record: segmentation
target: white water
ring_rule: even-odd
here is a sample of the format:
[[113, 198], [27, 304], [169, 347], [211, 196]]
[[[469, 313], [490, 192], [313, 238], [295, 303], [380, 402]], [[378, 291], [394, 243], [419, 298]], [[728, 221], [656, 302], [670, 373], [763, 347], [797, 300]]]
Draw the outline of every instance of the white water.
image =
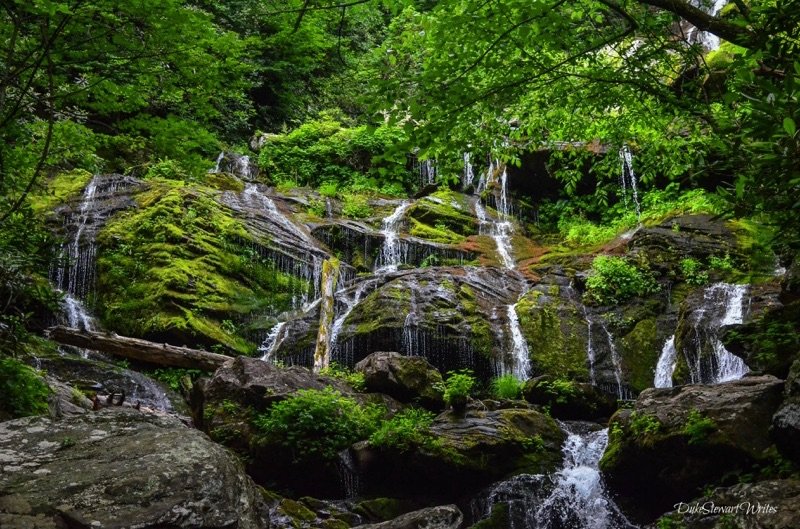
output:
[[521, 329], [516, 311], [516, 305], [507, 305], [507, 313], [512, 341], [513, 346], [512, 353], [514, 361], [513, 366], [513, 375], [519, 380], [523, 381], [527, 380], [530, 372], [530, 358], [528, 346]]
[[73, 297], [71, 294], [67, 293], [64, 298], [63, 305], [64, 310], [67, 320], [67, 324], [72, 328], [85, 331], [95, 331], [95, 323], [93, 318], [86, 310], [81, 301]]
[[253, 206], [260, 206], [266, 213], [268, 218], [289, 232], [294, 234], [310, 244], [314, 244], [311, 238], [285, 215], [280, 211], [275, 203], [271, 198], [259, 191], [256, 184], [250, 183], [245, 186], [243, 194], [245, 202]]
[[619, 152], [619, 156], [621, 164], [621, 186], [624, 199], [627, 200], [627, 186], [626, 182], [630, 184], [632, 196], [634, 202], [637, 219], [640, 217], [640, 204], [638, 196], [637, 181], [633, 166], [633, 158], [628, 145], [623, 145]]
[[216, 160], [214, 168], [208, 171], [208, 173], [220, 173], [221, 164], [224, 159], [224, 157], [225, 153], [221, 151]]
[[330, 348], [331, 354], [337, 350], [338, 342], [338, 338], [345, 321], [352, 311], [359, 303], [367, 285], [367, 282], [362, 282], [354, 290], [352, 297], [348, 297], [346, 293], [342, 292], [345, 305], [345, 310], [337, 317], [335, 319], [331, 328], [330, 339]]
[[481, 173], [481, 176], [478, 183], [476, 190], [477, 194], [481, 194], [484, 190], [485, 191], [488, 185], [493, 182], [494, 177], [495, 167], [490, 159], [489, 165], [485, 173]]
[[421, 186], [432, 185], [436, 183], [437, 171], [435, 161], [431, 160], [425, 160], [420, 162], [419, 169]]
[[658, 360], [654, 381], [654, 387], [659, 388], [668, 388], [673, 386], [673, 382], [672, 378], [676, 366], [677, 356], [677, 351], [675, 347], [675, 336], [671, 335], [665, 342]]
[[617, 395], [620, 400], [624, 399], [626, 395], [625, 394], [622, 382], [621, 360], [612, 335], [603, 322], [601, 326], [606, 335], [610, 352], [611, 360], [613, 366], [617, 389]]
[[473, 185], [474, 180], [475, 176], [472, 164], [470, 158], [471, 156], [469, 152], [465, 152], [463, 155], [464, 171], [462, 184], [462, 188], [465, 189]]
[[279, 338], [283, 329], [287, 322], [278, 322], [270, 331], [270, 332], [258, 349], [262, 354], [261, 360], [267, 362], [271, 363], [274, 356], [274, 353], [280, 342]]
[[[694, 27], [690, 37], [697, 31], [697, 42], [701, 43], [707, 50], [717, 50], [720, 46], [720, 38], [712, 33], [704, 31], [699, 31]], [[713, 4], [709, 7], [706, 7], [706, 2], [702, 0], [694, 0], [690, 3], [700, 8], [710, 15], [714, 16], [718, 14], [721, 10], [728, 2], [728, 0], [714, 0]]]
[[[716, 290], [723, 292], [726, 303], [726, 310], [718, 326], [743, 324], [744, 314], [744, 299], [747, 289], [746, 285], [734, 285], [723, 283], [719, 283], [711, 286], [706, 294], [708, 299], [714, 299]], [[714, 354], [716, 358], [716, 369], [714, 375], [714, 382], [722, 382], [741, 379], [749, 370], [743, 360], [729, 352], [716, 336], [713, 341]]]
[[585, 320], [587, 324], [587, 357], [589, 368], [590, 384], [595, 385], [596, 383], [595, 368], [595, 352], [593, 344], [592, 330], [593, 324], [589, 316], [588, 311], [585, 305], [583, 305], [583, 309]]
[[608, 429], [582, 433], [572, 430], [570, 426], [561, 424], [568, 435], [563, 448], [564, 456], [563, 468], [554, 476], [554, 488], [548, 497], [537, 507], [533, 517], [534, 524], [528, 527], [540, 529], [561, 528], [568, 527], [576, 529], [616, 529], [633, 527], [612, 500], [605, 489], [599, 469], [599, 462], [608, 443]]
[[500, 216], [500, 220], [490, 220], [482, 203], [478, 197], [475, 203], [475, 213], [479, 223], [479, 234], [485, 234], [487, 224], [490, 228], [488, 231], [489, 235], [494, 239], [498, 255], [504, 267], [508, 269], [514, 269], [515, 263], [512, 253], [512, 246], [511, 235], [513, 232], [513, 224], [508, 218], [508, 203], [506, 187], [506, 179], [502, 178], [501, 198], [500, 205], [501, 209], [497, 212]]
[[[592, 431], [587, 423], [559, 424], [568, 435], [563, 446], [563, 461], [561, 469], [551, 476], [522, 474], [494, 485], [486, 496], [473, 503], [473, 510], [477, 517], [488, 517], [495, 504], [507, 504], [509, 519], [508, 529], [637, 529], [625, 517], [606, 491], [599, 469], [599, 461], [608, 443], [608, 429]], [[549, 482], [553, 487], [547, 488]]]
[[396, 271], [399, 265], [402, 264], [402, 258], [401, 247], [399, 239], [399, 231], [401, 222], [406, 211], [411, 206], [410, 202], [404, 201], [396, 208], [392, 214], [382, 220], [382, 228], [381, 232], [384, 237], [384, 240], [381, 252], [381, 259], [382, 265], [379, 271], [384, 272]]

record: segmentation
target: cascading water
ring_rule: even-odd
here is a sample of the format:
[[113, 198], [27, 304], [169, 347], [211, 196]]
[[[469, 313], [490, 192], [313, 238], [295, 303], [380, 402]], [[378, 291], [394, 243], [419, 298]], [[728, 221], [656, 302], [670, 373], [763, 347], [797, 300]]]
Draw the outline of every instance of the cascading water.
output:
[[619, 152], [619, 156], [621, 165], [621, 184], [623, 197], [627, 201], [627, 184], [630, 184], [631, 191], [636, 213], [638, 220], [640, 217], [640, 204], [638, 196], [637, 181], [633, 166], [633, 159], [631, 151], [627, 145], [623, 145]]
[[509, 322], [509, 326], [512, 342], [513, 367], [512, 372], [515, 378], [522, 381], [527, 380], [530, 372], [530, 356], [528, 346], [520, 326], [518, 316], [516, 310], [516, 305], [508, 305], [507, 310], [507, 314]]
[[486, 225], [490, 226], [488, 232], [495, 242], [498, 254], [504, 267], [512, 270], [515, 266], [515, 262], [512, 256], [512, 249], [511, 234], [513, 230], [513, 225], [510, 220], [502, 216], [502, 213], [498, 212], [503, 220], [495, 221], [488, 218], [485, 208], [479, 198], [475, 203], [475, 213], [479, 223], [479, 233], [483, 234], [486, 233]]
[[658, 360], [654, 381], [654, 387], [659, 388], [668, 388], [673, 386], [672, 378], [676, 365], [677, 355], [677, 351], [675, 347], [675, 336], [671, 335], [665, 342]]
[[495, 485], [485, 497], [473, 502], [473, 510], [476, 518], [484, 518], [490, 515], [493, 506], [504, 503], [508, 509], [508, 529], [637, 529], [627, 519], [606, 491], [599, 469], [599, 461], [605, 450], [608, 440], [608, 429], [594, 430], [595, 425], [588, 423], [559, 423], [568, 436], [562, 448], [564, 456], [562, 468], [552, 476], [522, 474]]
[[420, 187], [424, 187], [429, 185], [433, 185], [436, 183], [437, 173], [437, 169], [434, 160], [424, 160], [419, 163], [418, 167], [420, 178]]
[[[341, 291], [341, 296], [345, 306], [345, 310], [340, 313], [335, 319], [331, 328], [330, 337], [330, 350], [332, 355], [337, 355], [337, 359], [342, 353], [338, 341], [339, 336], [346, 319], [361, 300], [361, 297], [368, 286], [368, 282], [362, 282], [355, 287], [351, 296], [348, 296], [346, 291]], [[347, 365], [351, 363], [342, 362]]]
[[692, 339], [683, 341], [682, 351], [690, 369], [690, 379], [692, 383], [717, 383], [740, 379], [750, 370], [742, 359], [729, 352], [719, 338], [721, 328], [728, 325], [737, 325], [743, 323], [747, 286], [724, 283], [717, 283], [705, 288], [702, 305], [689, 316], [692, 329]]
[[64, 298], [63, 305], [64, 312], [66, 316], [66, 323], [72, 328], [87, 331], [94, 331], [96, 327], [94, 319], [86, 310], [82, 303], [70, 294], [66, 294]]
[[[705, 31], [701, 31], [694, 27], [688, 36], [689, 40], [692, 41], [694, 37], [696, 41], [703, 45], [703, 47], [710, 51], [717, 50], [720, 46], [720, 38], [712, 33]], [[716, 16], [720, 11], [728, 2], [728, 0], [715, 0], [710, 4], [705, 0], [692, 0], [690, 3], [706, 12], [709, 16]]]
[[279, 345], [282, 331], [286, 324], [286, 322], [278, 322], [271, 330], [259, 348], [259, 350], [262, 354], [261, 360], [267, 362], [271, 362]]
[[617, 397], [621, 400], [632, 397], [625, 388], [623, 384], [621, 362], [620, 356], [616, 347], [613, 336], [607, 328], [605, 323], [601, 323], [601, 327], [606, 335], [610, 353], [610, 358], [614, 369], [614, 373], [616, 384], [616, 389]]
[[462, 185], [463, 189], [466, 189], [473, 185], [474, 180], [475, 176], [472, 164], [470, 159], [471, 157], [470, 153], [466, 152], [463, 155], [464, 171]]
[[389, 272], [396, 271], [399, 265], [402, 264], [402, 258], [401, 245], [399, 239], [399, 231], [402, 219], [407, 209], [411, 206], [410, 202], [404, 201], [397, 207], [391, 215], [383, 219], [381, 232], [384, 238], [381, 254], [381, 266], [378, 271], [381, 272]]
[[595, 366], [595, 350], [594, 350], [592, 333], [593, 323], [590, 318], [588, 311], [585, 305], [582, 305], [585, 319], [587, 326], [587, 357], [590, 379], [590, 384], [596, 385]]

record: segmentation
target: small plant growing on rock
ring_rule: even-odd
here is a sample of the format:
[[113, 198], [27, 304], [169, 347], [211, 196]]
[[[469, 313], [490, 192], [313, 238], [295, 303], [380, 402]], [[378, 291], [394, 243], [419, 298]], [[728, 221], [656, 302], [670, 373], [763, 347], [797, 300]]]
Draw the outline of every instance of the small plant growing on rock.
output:
[[659, 291], [659, 286], [651, 275], [621, 257], [614, 256], [600, 255], [593, 260], [591, 270], [586, 282], [587, 291], [585, 297], [587, 301], [602, 305], [614, 305], [636, 296], [642, 296]]
[[697, 260], [693, 258], [685, 258], [680, 262], [681, 272], [687, 284], [698, 286], [705, 284], [709, 281], [708, 273], [702, 269], [702, 264]]
[[359, 440], [366, 439], [375, 431], [380, 417], [384, 412], [382, 408], [374, 406], [362, 407], [354, 400], [329, 387], [323, 390], [300, 390], [286, 400], [274, 404], [269, 411], [257, 417], [254, 422], [256, 427], [262, 432], [267, 443], [273, 443], [288, 449], [295, 461], [333, 461], [339, 452]]
[[717, 425], [712, 419], [705, 417], [697, 410], [691, 410], [687, 416], [686, 423], [683, 429], [683, 433], [688, 437], [688, 443], [691, 445], [701, 445], [705, 443], [710, 435], [717, 430]]
[[320, 371], [320, 374], [341, 380], [348, 384], [355, 390], [359, 392], [364, 392], [366, 389], [366, 384], [365, 377], [363, 373], [353, 371], [345, 366], [332, 362], [331, 364]]
[[344, 197], [344, 204], [342, 210], [344, 216], [351, 218], [358, 219], [367, 217], [372, 214], [372, 209], [368, 202], [366, 197], [362, 195], [349, 194]]
[[430, 430], [435, 414], [422, 409], [410, 408], [398, 413], [390, 419], [381, 423], [380, 427], [370, 436], [369, 442], [372, 446], [397, 449], [404, 452], [416, 447], [433, 448], [437, 447], [437, 440]]
[[503, 375], [492, 380], [491, 387], [494, 397], [500, 399], [518, 399], [521, 395], [523, 383], [514, 376], [512, 375]]
[[653, 435], [659, 432], [662, 425], [658, 418], [653, 415], [647, 414], [639, 414], [634, 412], [631, 417], [631, 431], [633, 435], [639, 437], [647, 435]]
[[448, 372], [448, 377], [444, 383], [436, 388], [442, 390], [445, 403], [452, 406], [455, 411], [461, 412], [466, 408], [467, 400], [475, 384], [476, 380], [470, 370], [463, 370], [456, 372]]

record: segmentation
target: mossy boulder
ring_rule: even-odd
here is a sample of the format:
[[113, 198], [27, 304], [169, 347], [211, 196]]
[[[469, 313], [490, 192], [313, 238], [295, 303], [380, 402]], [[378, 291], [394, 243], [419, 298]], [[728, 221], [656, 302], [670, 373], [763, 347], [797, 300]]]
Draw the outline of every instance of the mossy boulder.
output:
[[473, 214], [466, 196], [443, 189], [418, 200], [409, 208], [407, 215], [410, 225], [409, 231], [410, 235], [438, 243], [455, 244], [463, 242], [465, 237], [477, 234], [478, 230], [478, 223]]
[[425, 497], [439, 501], [453, 500], [479, 490], [490, 483], [518, 473], [544, 473], [554, 470], [561, 462], [561, 445], [565, 436], [552, 418], [532, 409], [516, 408], [489, 410], [479, 404], [468, 407], [464, 414], [445, 412], [437, 417], [430, 428], [436, 439], [430, 446], [404, 451], [396, 449], [374, 448], [363, 442], [356, 445], [356, 459], [365, 493], [398, 497]]
[[440, 387], [443, 381], [441, 373], [422, 357], [414, 357], [404, 356], [395, 352], [377, 352], [370, 355], [356, 365], [355, 370], [364, 374], [366, 388], [370, 391], [389, 395], [405, 403], [414, 402], [434, 410], [442, 410], [444, 406], [443, 393]]
[[429, 507], [404, 514], [394, 519], [387, 521], [374, 524], [369, 524], [356, 526], [354, 529], [413, 529], [424, 528], [447, 529], [459, 529], [463, 521], [463, 515], [456, 505], [443, 505], [445, 506]]
[[800, 358], [794, 362], [786, 382], [784, 400], [772, 420], [772, 434], [778, 448], [785, 456], [793, 459], [796, 463], [800, 463]]
[[589, 376], [587, 364], [587, 340], [588, 326], [578, 304], [562, 294], [563, 288], [556, 284], [539, 285], [520, 299], [516, 306], [516, 311], [522, 331], [530, 350], [532, 371], [533, 375], [548, 375], [580, 380], [588, 380]]
[[617, 410], [616, 400], [607, 394], [599, 391], [593, 386], [587, 383], [574, 382], [566, 379], [559, 379], [549, 376], [540, 376], [527, 381], [522, 389], [525, 400], [533, 404], [548, 407], [552, 416], [562, 420], [598, 420], [609, 417]]
[[609, 442], [600, 465], [610, 488], [619, 495], [620, 501], [634, 513], [644, 519], [651, 519], [676, 503], [699, 492], [702, 487], [727, 475], [747, 471], [757, 462], [763, 460], [772, 442], [769, 431], [772, 416], [781, 402], [783, 381], [770, 376], [757, 376], [710, 386], [694, 385], [665, 389], [647, 389], [640, 395], [633, 409], [620, 410], [611, 420]]

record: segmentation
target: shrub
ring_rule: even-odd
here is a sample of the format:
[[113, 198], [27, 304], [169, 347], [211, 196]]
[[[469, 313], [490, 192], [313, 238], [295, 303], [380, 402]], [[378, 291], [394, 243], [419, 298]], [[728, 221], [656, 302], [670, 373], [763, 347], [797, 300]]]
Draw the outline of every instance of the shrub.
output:
[[705, 417], [697, 410], [691, 410], [687, 417], [683, 432], [688, 438], [689, 445], [699, 445], [704, 444], [707, 440], [709, 435], [717, 430], [717, 425], [712, 419]]
[[48, 410], [48, 397], [50, 393], [50, 388], [34, 369], [13, 358], [0, 358], [0, 409], [15, 417], [46, 414]]
[[542, 387], [545, 393], [552, 397], [551, 402], [555, 402], [559, 404], [565, 404], [572, 398], [576, 396], [577, 392], [577, 387], [573, 381], [566, 379], [559, 378], [552, 381], [548, 381], [546, 380], [539, 383], [540, 387]]
[[722, 258], [713, 255], [708, 258], [709, 268], [722, 272], [729, 273], [734, 271], [734, 265], [731, 257], [729, 253], [726, 253], [724, 257]]
[[345, 196], [342, 211], [344, 216], [356, 219], [368, 217], [372, 214], [372, 209], [366, 197], [362, 195], [353, 194]]
[[355, 390], [359, 392], [362, 392], [366, 390], [366, 385], [364, 373], [353, 371], [345, 366], [343, 366], [334, 362], [320, 371], [320, 374], [341, 380], [348, 384]]
[[611, 305], [616, 304], [636, 296], [642, 296], [658, 291], [658, 285], [652, 277], [621, 257], [601, 255], [594, 258], [586, 284], [587, 288], [586, 296], [588, 301], [603, 305]]
[[448, 372], [448, 378], [437, 388], [443, 391], [443, 396], [446, 403], [456, 408], [460, 408], [464, 406], [468, 397], [476, 382], [475, 378], [470, 370], [464, 370], [457, 372]]
[[326, 181], [321, 184], [318, 189], [319, 194], [324, 197], [333, 198], [337, 196], [338, 190], [338, 186], [336, 182], [330, 181]]
[[505, 375], [493, 379], [491, 385], [493, 395], [497, 398], [502, 399], [515, 399], [519, 398], [522, 391], [523, 383], [517, 379], [514, 375]]
[[639, 436], [650, 435], [658, 433], [661, 428], [661, 423], [656, 416], [645, 414], [639, 414], [634, 412], [631, 417], [631, 431], [633, 435], [639, 437]]
[[145, 176], [146, 179], [159, 178], [171, 180], [185, 180], [188, 178], [188, 174], [178, 161], [170, 159], [162, 159], [150, 166]]
[[693, 258], [685, 258], [680, 262], [681, 272], [687, 284], [700, 286], [707, 283], [709, 278], [707, 272], [703, 270], [700, 262]]
[[203, 376], [204, 372], [196, 369], [172, 368], [157, 368], [151, 373], [151, 377], [165, 384], [173, 390], [179, 392], [181, 391], [181, 381], [187, 376], [192, 382]]
[[329, 387], [323, 390], [300, 390], [288, 399], [277, 403], [267, 412], [258, 416], [254, 421], [256, 426], [264, 435], [267, 442], [273, 443], [288, 449], [295, 461], [333, 461], [339, 452], [359, 440], [366, 439], [375, 431], [379, 418], [383, 413], [383, 409], [375, 406], [362, 407], [354, 400]]
[[429, 429], [434, 418], [434, 414], [425, 410], [413, 408], [409, 408], [398, 413], [390, 419], [382, 422], [379, 428], [369, 437], [369, 443], [376, 447], [393, 448], [404, 452], [417, 447], [434, 448], [437, 444], [437, 439]]
[[316, 199], [310, 199], [306, 208], [306, 211], [311, 215], [318, 217], [325, 217], [327, 213], [326, 209], [326, 205], [324, 201]]

